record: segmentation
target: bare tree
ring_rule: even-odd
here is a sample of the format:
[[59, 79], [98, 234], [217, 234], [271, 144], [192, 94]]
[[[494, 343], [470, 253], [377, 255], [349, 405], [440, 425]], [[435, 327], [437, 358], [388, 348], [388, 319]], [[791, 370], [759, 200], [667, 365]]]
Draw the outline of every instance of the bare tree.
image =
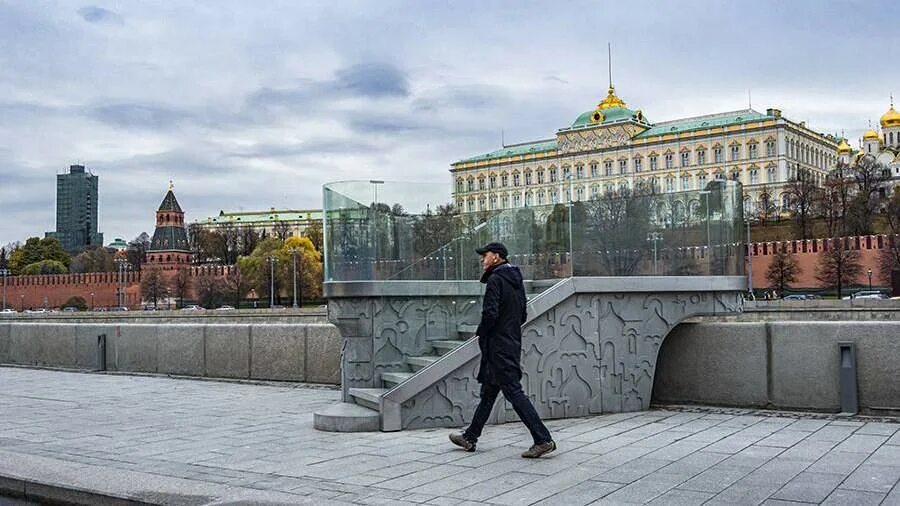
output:
[[250, 282], [241, 272], [239, 266], [234, 266], [226, 275], [224, 279], [224, 289], [232, 298], [234, 307], [239, 308], [241, 302], [250, 288]]
[[851, 283], [859, 276], [862, 270], [859, 252], [848, 247], [846, 243], [847, 238], [841, 237], [834, 237], [825, 241], [827, 250], [821, 253], [816, 269], [816, 278], [825, 285], [836, 287], [838, 299], [842, 297], [842, 288]]
[[238, 256], [247, 256], [251, 254], [256, 247], [260, 240], [260, 235], [251, 225], [242, 225], [239, 230], [240, 241], [240, 250]]
[[150, 236], [145, 232], [142, 233], [129, 242], [126, 250], [127, 260], [137, 270], [141, 270], [142, 265], [146, 262], [147, 253], [151, 244]]
[[782, 244], [780, 248], [775, 253], [766, 274], [766, 278], [769, 282], [770, 286], [776, 290], [781, 294], [795, 282], [801, 270], [798, 262], [792, 251], [788, 248], [786, 244]]
[[770, 195], [766, 191], [759, 197], [759, 206], [757, 210], [759, 223], [764, 226], [768, 223], [775, 220], [777, 217], [777, 211], [775, 203]]
[[171, 285], [171, 289], [172, 295], [178, 299], [178, 306], [179, 308], [183, 307], [185, 298], [189, 292], [191, 287], [192, 277], [189, 269], [183, 269], [178, 270], [177, 274], [172, 278]]
[[321, 220], [315, 220], [307, 227], [304, 233], [304, 236], [310, 239], [316, 251], [322, 252], [323, 242], [323, 228]]
[[154, 308], [158, 308], [158, 300], [168, 297], [169, 289], [161, 273], [156, 269], [149, 269], [142, 273], [140, 286], [142, 298], [153, 303]]
[[213, 275], [205, 275], [197, 278], [196, 283], [197, 300], [199, 305], [208, 309], [212, 309], [220, 305], [226, 299], [227, 295], [226, 289], [224, 281], [221, 277]]
[[872, 221], [881, 206], [883, 198], [883, 184], [890, 176], [889, 172], [869, 153], [860, 157], [853, 166], [851, 172], [854, 194], [850, 202], [848, 228], [850, 235], [866, 235], [872, 233], [873, 225]]
[[285, 221], [277, 221], [273, 227], [273, 234], [279, 239], [283, 242], [289, 237], [291, 236], [291, 228], [289, 224]]
[[233, 265], [237, 260], [239, 253], [240, 231], [232, 223], [226, 223], [219, 231], [222, 237], [222, 262], [227, 265]]
[[811, 238], [815, 206], [822, 197], [820, 189], [816, 186], [814, 176], [809, 169], [799, 169], [796, 176], [789, 181], [787, 188], [789, 195], [789, 211], [795, 226], [797, 238], [803, 240]]

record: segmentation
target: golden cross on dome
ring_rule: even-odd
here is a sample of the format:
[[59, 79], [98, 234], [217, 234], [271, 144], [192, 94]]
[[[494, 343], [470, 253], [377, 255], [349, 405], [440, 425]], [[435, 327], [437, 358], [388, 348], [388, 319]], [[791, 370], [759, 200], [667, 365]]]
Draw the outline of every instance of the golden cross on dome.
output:
[[168, 190], [171, 191], [174, 189], [174, 185], [172, 180], [169, 180]]

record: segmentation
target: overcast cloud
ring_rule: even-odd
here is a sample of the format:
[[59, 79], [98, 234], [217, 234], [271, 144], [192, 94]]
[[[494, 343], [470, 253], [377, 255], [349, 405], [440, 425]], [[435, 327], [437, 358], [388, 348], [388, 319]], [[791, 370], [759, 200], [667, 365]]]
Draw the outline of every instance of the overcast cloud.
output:
[[621, 97], [655, 121], [744, 108], [751, 88], [754, 108], [780, 107], [787, 116], [825, 132], [845, 132], [853, 140], [886, 110], [890, 91], [900, 95], [900, 4], [894, 1], [523, 2], [263, 1], [0, 1], [0, 244], [41, 235], [55, 227], [55, 174], [81, 162], [100, 176], [100, 228], [107, 242], [153, 231], [153, 214], [171, 178], [189, 221], [216, 214], [221, 209], [320, 208], [323, 182], [370, 178], [443, 182], [450, 192], [449, 163], [499, 146], [501, 128], [508, 143], [547, 138], [604, 97], [607, 80], [606, 42], [613, 43], [613, 78]]

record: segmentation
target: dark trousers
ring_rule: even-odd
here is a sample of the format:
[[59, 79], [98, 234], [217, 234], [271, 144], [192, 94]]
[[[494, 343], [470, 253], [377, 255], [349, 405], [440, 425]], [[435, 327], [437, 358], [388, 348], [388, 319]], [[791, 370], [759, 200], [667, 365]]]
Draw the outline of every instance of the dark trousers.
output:
[[465, 437], [474, 443], [481, 435], [483, 428], [489, 417], [498, 394], [501, 390], [503, 395], [512, 405], [516, 413], [529, 430], [536, 444], [546, 443], [552, 440], [548, 430], [541, 420], [530, 400], [524, 393], [519, 380], [512, 383], [502, 385], [482, 384], [481, 389], [480, 401], [470, 425], [465, 431]]

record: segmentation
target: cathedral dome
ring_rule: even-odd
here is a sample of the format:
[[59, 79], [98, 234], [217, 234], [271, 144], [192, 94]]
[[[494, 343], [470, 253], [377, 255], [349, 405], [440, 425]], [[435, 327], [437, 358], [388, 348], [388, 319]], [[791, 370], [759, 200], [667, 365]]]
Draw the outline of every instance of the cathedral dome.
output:
[[900, 112], [896, 111], [892, 104], [890, 108], [884, 115], [881, 116], [880, 121], [882, 128], [900, 126]]
[[869, 140], [880, 140], [881, 138], [879, 134], [874, 130], [872, 129], [868, 129], [870, 130], [865, 131], [863, 135], [863, 139], [868, 141]]
[[840, 154], [847, 154], [851, 153], [852, 149], [850, 145], [847, 143], [846, 139], [841, 139], [841, 141], [837, 148], [837, 152]]

